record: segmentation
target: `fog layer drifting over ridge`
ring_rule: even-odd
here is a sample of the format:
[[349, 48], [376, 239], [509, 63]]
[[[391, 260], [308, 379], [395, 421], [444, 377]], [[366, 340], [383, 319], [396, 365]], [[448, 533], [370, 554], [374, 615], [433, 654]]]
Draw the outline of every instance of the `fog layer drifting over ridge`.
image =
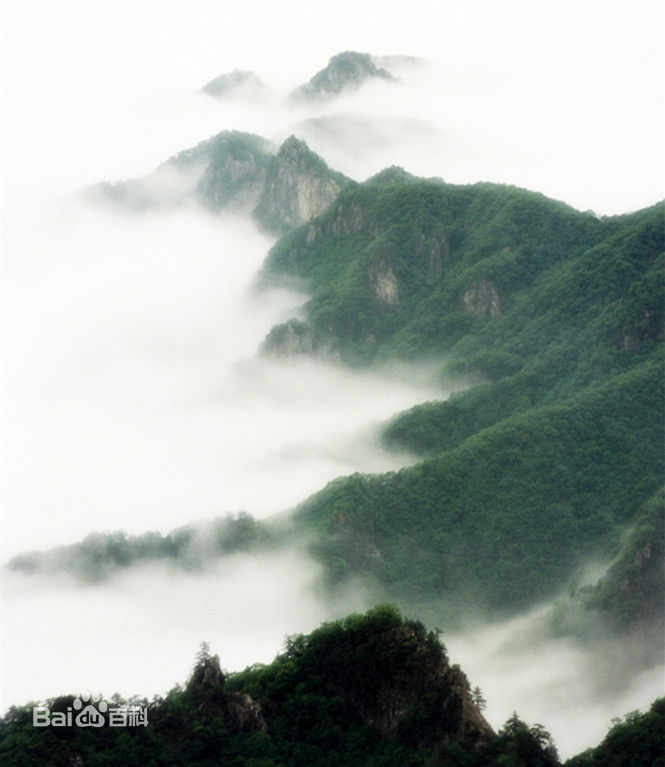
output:
[[[283, 366], [251, 358], [269, 325], [294, 314], [304, 297], [281, 291], [255, 298], [246, 291], [271, 242], [246, 222], [215, 220], [194, 209], [130, 218], [71, 202], [71, 194], [85, 184], [145, 174], [172, 154], [224, 129], [248, 130], [276, 140], [300, 133], [331, 165], [360, 180], [390, 163], [458, 183], [485, 180], [520, 184], [603, 214], [639, 208], [662, 196], [662, 53], [658, 53], [663, 14], [648, 3], [589, 5], [563, 2], [546, 9], [524, 1], [442, 7], [440, 3], [376, 4], [361, 15], [351, 2], [306, 9], [299, 3], [244, 3], [230, 8], [218, 3], [187, 3], [67, 2], [65, 6], [12, 0], [4, 3], [3, 77], [4, 425], [4, 559], [19, 550], [73, 541], [93, 529], [122, 527], [140, 533], [243, 508], [260, 515], [293, 504], [337, 474], [393, 467], [400, 461], [378, 451], [373, 424], [410, 404], [440, 395], [425, 378], [399, 385], [311, 363]], [[100, 687], [106, 692], [152, 694], [186, 678], [198, 642], [207, 639], [229, 669], [274, 656], [284, 633], [308, 630], [332, 615], [364, 607], [364, 594], [351, 593], [339, 606], [323, 605], [311, 589], [319, 569], [302, 555], [286, 552], [271, 558], [231, 558], [209, 575], [176, 577], [157, 568], [134, 571], [97, 589], [72, 587], [63, 594], [31, 582], [8, 581], [4, 610], [3, 706], [33, 697]], [[474, 634], [477, 642], [445, 636], [452, 656], [485, 691], [495, 726], [513, 709], [552, 728], [563, 755], [597, 741], [610, 717], [650, 701], [657, 670], [638, 695], [618, 700], [579, 693], [583, 706], [548, 706], [546, 696], [586, 668], [575, 650], [564, 644], [547, 657], [541, 645], [502, 654], [501, 639], [491, 625]], [[282, 105], [218, 103], [196, 92], [209, 79], [234, 67], [253, 69], [281, 94], [309, 78], [331, 54], [350, 48], [380, 53], [407, 52], [425, 56], [431, 68], [406, 75], [399, 87], [373, 86], [333, 104], [288, 110]], [[546, 659], [563, 674], [543, 680], [536, 667]], [[48, 658], [42, 651], [44, 624], [50, 626]], [[580, 711], [595, 722], [579, 733]]]
[[403, 461], [380, 450], [375, 424], [424, 399], [445, 395], [445, 390], [428, 382], [424, 371], [413, 369], [408, 377], [353, 372], [318, 361], [280, 362], [254, 356], [270, 326], [295, 314], [305, 297], [282, 290], [255, 292], [250, 289], [270, 241], [246, 221], [214, 218], [194, 209], [128, 217], [76, 204], [63, 210], [53, 229], [42, 227], [36, 240], [25, 237], [32, 248], [9, 254], [7, 296], [5, 453], [5, 544], [7, 552], [70, 542], [94, 529], [165, 530], [187, 522], [241, 509], [263, 517], [291, 506], [340, 474], [391, 469]]
[[[186, 573], [160, 565], [134, 567], [104, 584], [89, 587], [63, 579], [4, 576], [3, 623], [5, 637], [2, 648], [3, 681], [0, 708], [3, 712], [11, 705], [95, 687], [109, 697], [117, 691], [127, 697], [135, 694], [149, 698], [187, 680], [200, 642], [208, 640], [226, 670], [236, 671], [258, 662], [270, 662], [281, 649], [286, 634], [311, 631], [323, 621], [368, 606], [363, 591], [350, 589], [334, 601], [323, 600], [317, 586], [321, 568], [301, 552], [285, 549], [267, 553], [230, 555], [202, 573]], [[48, 627], [48, 652], [45, 648], [44, 627]]]
[[[319, 566], [301, 552], [284, 549], [272, 552], [230, 555], [202, 573], [184, 573], [161, 565], [135, 566], [100, 585], [88, 586], [60, 579], [13, 575], [4, 578], [3, 607], [3, 688], [0, 707], [93, 688], [109, 697], [114, 693], [151, 697], [187, 680], [200, 641], [208, 641], [227, 671], [238, 671], [255, 662], [269, 663], [282, 648], [285, 635], [313, 630], [322, 622], [370, 607], [372, 603], [367, 591], [353, 584], [333, 601], [322, 598]], [[552, 606], [547, 605], [510, 620], [449, 631], [443, 622], [443, 639], [452, 663], [459, 663], [473, 686], [479, 685], [487, 702], [486, 718], [497, 730], [514, 711], [531, 724], [538, 722], [552, 733], [562, 760], [602, 740], [613, 718], [639, 708], [643, 710], [662, 692], [663, 664], [632, 674], [628, 671], [631, 646], [599, 636], [597, 647], [582, 647], [570, 638], [553, 638], [542, 632], [543, 619]], [[48, 626], [48, 652], [44, 652], [44, 626]]]

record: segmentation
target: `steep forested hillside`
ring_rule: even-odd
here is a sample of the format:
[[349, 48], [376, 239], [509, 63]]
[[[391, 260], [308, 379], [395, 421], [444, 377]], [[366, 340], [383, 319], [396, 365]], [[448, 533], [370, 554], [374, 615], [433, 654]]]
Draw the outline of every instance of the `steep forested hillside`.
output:
[[560, 589], [582, 558], [598, 552], [608, 535], [628, 524], [639, 505], [655, 491], [662, 479], [661, 425], [653, 416], [663, 399], [662, 365], [648, 360], [632, 371], [573, 395], [561, 404], [533, 408], [503, 420], [467, 438], [459, 446], [402, 471], [380, 476], [355, 476], [338, 480], [298, 507], [299, 522], [316, 533], [315, 552], [327, 562], [335, 579], [362, 571], [372, 575], [391, 592], [404, 598], [462, 600], [460, 606], [504, 611], [523, 607]]
[[[662, 326], [658, 270], [662, 279], [663, 204], [634, 215], [601, 220], [525, 190], [482, 184], [460, 188], [434, 180], [391, 183], [380, 177], [346, 190], [322, 217], [284, 236], [271, 250], [264, 269], [267, 275], [292, 275], [305, 279], [313, 294], [306, 314], [319, 346], [337, 348], [345, 360], [355, 363], [391, 357], [414, 358], [448, 353], [466, 362], [466, 366], [494, 379], [514, 372], [555, 344], [571, 346], [593, 341], [578, 334], [596, 330], [605, 352], [614, 345], [634, 350], [641, 340], [656, 338]], [[593, 329], [586, 326], [601, 314], [604, 321]]]
[[297, 331], [310, 336], [313, 350], [338, 353], [351, 364], [366, 364], [387, 358], [436, 360], [449, 375], [464, 374], [478, 383], [447, 401], [423, 404], [395, 418], [385, 429], [386, 442], [418, 452], [426, 459], [414, 467], [380, 477], [357, 476], [337, 480], [297, 509], [298, 523], [315, 534], [314, 551], [328, 564], [333, 580], [361, 572], [399, 598], [439, 598], [485, 609], [513, 610], [556, 592], [584, 559], [597, 552], [631, 523], [638, 509], [662, 484], [663, 320], [663, 204], [631, 215], [600, 220], [525, 190], [482, 184], [463, 188], [405, 177], [395, 169], [344, 192], [324, 215], [287, 235], [273, 247], [265, 266], [266, 274], [293, 275], [305, 280], [313, 293]]
[[635, 711], [626, 715], [623, 721], [617, 721], [613, 726], [601, 744], [565, 762], [565, 767], [640, 767], [663, 767], [665, 761], [665, 698], [660, 698], [654, 702], [649, 711], [642, 713]]
[[640, 636], [651, 626], [654, 633], [662, 642], [665, 626], [665, 591], [663, 587], [663, 576], [665, 572], [665, 488], [661, 487], [640, 509], [636, 517], [630, 534], [623, 544], [620, 554], [600, 581], [593, 587], [583, 588], [577, 596], [586, 608], [596, 611], [614, 628], [624, 631], [629, 630]]

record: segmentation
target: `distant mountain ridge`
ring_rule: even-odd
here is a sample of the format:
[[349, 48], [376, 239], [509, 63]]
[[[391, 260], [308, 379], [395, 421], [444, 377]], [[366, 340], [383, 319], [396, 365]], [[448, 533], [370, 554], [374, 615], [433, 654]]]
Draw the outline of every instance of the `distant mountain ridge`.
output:
[[290, 94], [290, 98], [295, 101], [329, 99], [342, 93], [356, 90], [365, 83], [371, 80], [378, 80], [386, 82], [396, 82], [396, 78], [383, 66], [377, 66], [373, 57], [366, 53], [361, 53], [353, 51], [347, 51], [331, 57], [326, 67], [318, 72], [306, 83], [298, 87]]
[[195, 202], [215, 213], [228, 212], [251, 215], [262, 228], [279, 232], [298, 226], [323, 212], [342, 189], [354, 182], [342, 174], [330, 169], [322, 158], [311, 150], [304, 141], [291, 135], [277, 150], [269, 141], [259, 136], [235, 131], [223, 131], [215, 136], [175, 155], [146, 177], [119, 182], [98, 184], [87, 191], [97, 199], [135, 211], [156, 207], [180, 206]]
[[[286, 99], [293, 103], [299, 103], [328, 101], [345, 93], [353, 92], [366, 83], [372, 81], [397, 82], [398, 78], [389, 70], [413, 67], [423, 63], [417, 57], [404, 55], [376, 56], [355, 51], [345, 51], [332, 56], [325, 67], [314, 74], [308, 81], [293, 89]], [[274, 99], [275, 95], [255, 72], [236, 69], [218, 76], [202, 87], [202, 92], [217, 99], [227, 99], [242, 98], [249, 100]]]
[[[174, 155], [145, 177], [97, 184], [86, 189], [88, 196], [135, 211], [200, 203], [215, 213], [226, 211], [253, 215], [260, 227], [279, 233], [300, 225], [323, 212], [343, 188], [351, 184], [351, 179], [329, 168], [323, 159], [311, 150], [303, 140], [292, 135], [278, 148], [266, 139], [254, 134], [232, 130], [224, 130], [218, 134]], [[364, 53], [347, 51], [333, 56], [326, 67], [314, 75], [309, 82], [295, 89], [289, 98], [293, 101], [329, 99], [342, 93], [355, 90], [368, 80], [397, 81], [383, 66], [376, 66], [377, 58]], [[215, 98], [259, 100], [276, 97], [254, 72], [236, 69], [212, 79], [201, 91]], [[406, 55], [381, 58], [386, 65], [412, 66], [419, 60]]]

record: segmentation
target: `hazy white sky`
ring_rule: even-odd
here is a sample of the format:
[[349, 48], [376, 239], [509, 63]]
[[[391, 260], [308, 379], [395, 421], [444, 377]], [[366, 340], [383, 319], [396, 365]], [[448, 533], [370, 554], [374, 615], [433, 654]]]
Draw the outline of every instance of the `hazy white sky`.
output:
[[[334, 53], [348, 48], [377, 53], [408, 53], [426, 57], [437, 64], [437, 77], [420, 83], [419, 114], [435, 122], [445, 134], [445, 151], [423, 153], [413, 146], [412, 169], [459, 181], [491, 180], [517, 183], [600, 213], [625, 212], [663, 197], [663, 4], [658, 0], [556, 0], [479, 0], [468, 2], [310, 2], [251, 0], [239, 3], [199, 0], [153, 2], [118, 0], [6, 0], [3, 4], [4, 183], [11, 183], [35, 166], [45, 184], [57, 173], [73, 182], [147, 170], [170, 153], [226, 126], [214, 108], [185, 98], [209, 79], [234, 67], [253, 69], [283, 92], [311, 75]], [[413, 102], [406, 94], [392, 97], [391, 112], [410, 113]], [[380, 100], [367, 108], [379, 112], [386, 104]], [[262, 124], [254, 114], [254, 131]]]

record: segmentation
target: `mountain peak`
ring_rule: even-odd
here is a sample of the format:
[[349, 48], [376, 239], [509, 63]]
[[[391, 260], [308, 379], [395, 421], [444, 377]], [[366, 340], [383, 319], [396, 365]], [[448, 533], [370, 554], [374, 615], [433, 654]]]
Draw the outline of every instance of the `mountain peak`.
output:
[[235, 69], [220, 75], [209, 82], [202, 88], [203, 92], [215, 98], [232, 98], [239, 96], [251, 99], [270, 95], [270, 90], [255, 72]]
[[281, 145], [278, 152], [278, 156], [293, 155], [303, 155], [311, 152], [306, 142], [292, 134]]
[[[467, 677], [457, 665], [451, 665], [437, 631], [427, 631], [421, 622], [404, 619], [397, 609], [389, 605], [378, 605], [364, 614], [354, 614], [340, 621], [325, 624], [306, 637], [298, 636], [289, 640], [285, 659], [308, 671], [327, 695], [339, 697], [347, 710], [386, 739], [415, 738], [421, 748], [451, 742], [473, 749], [490, 741], [495, 734], [473, 701]], [[410, 723], [425, 720], [429, 725], [418, 733], [410, 731]]]
[[385, 68], [377, 66], [373, 58], [370, 54], [353, 51], [345, 51], [331, 57], [326, 67], [318, 72], [306, 83], [295, 89], [290, 96], [297, 100], [326, 99], [340, 94], [345, 91], [355, 90], [368, 80], [373, 79], [380, 79], [386, 81], [396, 81], [395, 77]]
[[349, 184], [350, 180], [340, 173], [331, 170], [322, 158], [310, 149], [303, 140], [291, 135], [284, 141], [268, 169], [265, 186], [254, 213], [255, 218], [265, 227], [274, 231], [283, 231], [294, 226], [298, 226], [323, 212], [336, 198], [343, 187]]

